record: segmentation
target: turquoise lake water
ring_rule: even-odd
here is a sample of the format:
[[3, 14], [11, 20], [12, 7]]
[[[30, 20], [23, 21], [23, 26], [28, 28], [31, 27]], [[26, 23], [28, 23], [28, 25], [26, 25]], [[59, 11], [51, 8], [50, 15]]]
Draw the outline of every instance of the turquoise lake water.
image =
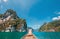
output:
[[[39, 39], [60, 39], [60, 32], [33, 32], [34, 35]], [[24, 32], [0, 32], [0, 39], [20, 39], [25, 35], [28, 33]]]
[[34, 33], [38, 39], [60, 39], [60, 32], [34, 32]]

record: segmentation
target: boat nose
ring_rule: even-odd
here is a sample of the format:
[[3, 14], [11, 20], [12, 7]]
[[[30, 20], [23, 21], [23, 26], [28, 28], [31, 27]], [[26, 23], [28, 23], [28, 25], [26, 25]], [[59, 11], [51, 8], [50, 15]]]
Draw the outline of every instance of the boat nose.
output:
[[32, 34], [32, 29], [29, 29], [28, 32], [28, 34]]

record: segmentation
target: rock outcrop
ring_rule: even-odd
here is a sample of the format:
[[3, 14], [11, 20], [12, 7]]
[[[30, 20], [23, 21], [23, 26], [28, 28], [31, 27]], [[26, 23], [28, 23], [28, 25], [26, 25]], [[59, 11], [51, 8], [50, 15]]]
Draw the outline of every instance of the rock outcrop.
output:
[[40, 28], [39, 31], [42, 32], [60, 32], [60, 20], [56, 20], [48, 23], [44, 23]]
[[10, 9], [8, 9], [4, 14], [0, 14], [0, 32], [13, 32], [18, 31], [19, 32], [23, 32], [27, 31], [27, 24], [25, 19], [19, 18], [14, 10]]

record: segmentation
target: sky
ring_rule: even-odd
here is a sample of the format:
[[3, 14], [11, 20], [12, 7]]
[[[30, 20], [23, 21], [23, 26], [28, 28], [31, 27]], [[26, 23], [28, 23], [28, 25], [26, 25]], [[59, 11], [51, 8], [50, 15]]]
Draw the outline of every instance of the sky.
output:
[[26, 20], [28, 27], [32, 27], [33, 29], [37, 29], [41, 27], [41, 25], [45, 22], [49, 22], [55, 20], [59, 20], [60, 18], [60, 0], [0, 0], [0, 13], [4, 13], [7, 9], [12, 9], [16, 11], [18, 16], [21, 18], [26, 19]]

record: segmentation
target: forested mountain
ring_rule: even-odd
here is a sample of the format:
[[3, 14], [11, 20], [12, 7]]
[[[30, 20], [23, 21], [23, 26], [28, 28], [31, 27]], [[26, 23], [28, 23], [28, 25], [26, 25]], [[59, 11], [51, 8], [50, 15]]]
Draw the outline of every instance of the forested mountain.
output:
[[15, 31], [19, 32], [23, 32], [27, 31], [27, 25], [26, 20], [21, 18], [17, 16], [16, 11], [12, 10], [13, 9], [8, 9], [4, 14], [0, 14], [0, 32], [15, 32]]
[[44, 23], [40, 28], [39, 31], [42, 32], [60, 32], [60, 20], [56, 20], [48, 23]]

